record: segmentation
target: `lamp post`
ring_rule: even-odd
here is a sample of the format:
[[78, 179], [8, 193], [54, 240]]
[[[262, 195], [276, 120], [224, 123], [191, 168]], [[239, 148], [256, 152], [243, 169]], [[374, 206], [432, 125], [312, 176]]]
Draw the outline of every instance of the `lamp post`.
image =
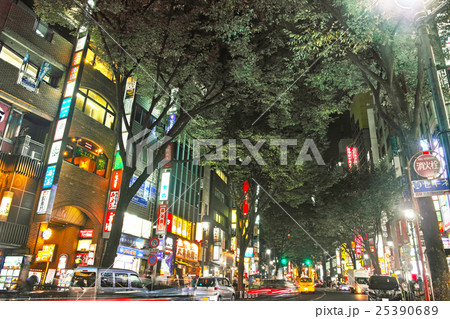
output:
[[[412, 209], [407, 211], [408, 216], [414, 221], [414, 225], [416, 229], [416, 233], [418, 241], [418, 248], [421, 262], [422, 266], [422, 277], [424, 285], [425, 293], [425, 300], [430, 302], [430, 293], [424, 259], [422, 246], [420, 238], [419, 229], [419, 224], [418, 219], [415, 212]], [[417, 155], [422, 154], [422, 151], [419, 151], [410, 158], [408, 162], [408, 174], [410, 185], [410, 191], [412, 200], [415, 208], [418, 213], [420, 211], [419, 206], [417, 200], [414, 196], [414, 194], [411, 173], [411, 162]], [[413, 243], [415, 246], [414, 239], [414, 234], [411, 229], [413, 239]], [[417, 254], [416, 246], [414, 247], [415, 250]], [[417, 262], [418, 262], [417, 256], [416, 258]], [[420, 272], [419, 266], [418, 271]]]

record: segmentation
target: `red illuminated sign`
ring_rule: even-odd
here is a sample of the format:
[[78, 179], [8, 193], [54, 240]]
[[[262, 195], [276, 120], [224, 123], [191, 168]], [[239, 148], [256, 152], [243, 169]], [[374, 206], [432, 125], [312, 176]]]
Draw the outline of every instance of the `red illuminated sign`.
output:
[[116, 170], [112, 172], [111, 183], [111, 187], [110, 185], [111, 190], [116, 190], [120, 188], [121, 184], [122, 174], [122, 170]]
[[79, 233], [79, 237], [82, 238], [92, 238], [93, 236], [93, 231], [95, 230], [91, 229], [87, 229], [83, 230], [80, 230]]
[[171, 213], [168, 213], [167, 216], [167, 232], [172, 232], [173, 216]]
[[70, 70], [69, 77], [68, 81], [72, 81], [76, 80], [78, 74], [79, 68], [79, 66], [76, 66], [74, 67]]
[[157, 226], [156, 231], [159, 233], [164, 233], [164, 232], [166, 228], [166, 219], [167, 205], [165, 204], [161, 204], [163, 205], [159, 205], [158, 211], [158, 215]]
[[104, 232], [111, 232], [113, 220], [114, 220], [115, 212], [112, 211], [108, 211], [106, 216], [104, 228]]
[[79, 65], [81, 61], [82, 57], [83, 51], [78, 51], [80, 52], [75, 53], [73, 58], [72, 65], [73, 66]]
[[117, 207], [119, 191], [111, 191], [109, 196], [108, 205], [108, 209], [110, 210], [114, 209], [114, 211]]

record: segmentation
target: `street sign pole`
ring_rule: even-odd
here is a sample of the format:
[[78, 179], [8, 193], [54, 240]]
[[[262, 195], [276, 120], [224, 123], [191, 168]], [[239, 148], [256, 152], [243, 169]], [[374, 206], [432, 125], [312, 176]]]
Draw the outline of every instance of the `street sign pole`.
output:
[[[427, 276], [427, 271], [425, 267], [423, 252], [420, 236], [419, 229], [418, 216], [415, 216], [415, 222], [416, 234], [419, 247], [419, 253], [423, 271], [422, 274], [425, 292], [425, 300], [430, 302], [430, 293], [428, 281]], [[410, 158], [408, 162], [408, 174], [410, 186], [411, 196], [414, 206], [416, 210], [417, 214], [420, 214], [420, 209], [416, 197], [414, 197], [414, 192], [411, 174], [411, 161], [417, 156], [424, 152], [419, 151]], [[417, 251], [416, 247], [413, 248]]]

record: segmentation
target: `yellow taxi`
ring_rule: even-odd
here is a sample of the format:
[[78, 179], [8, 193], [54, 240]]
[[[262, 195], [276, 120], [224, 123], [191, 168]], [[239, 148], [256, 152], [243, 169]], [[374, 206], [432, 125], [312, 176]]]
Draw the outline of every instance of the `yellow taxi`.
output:
[[302, 277], [298, 280], [299, 292], [301, 293], [308, 292], [315, 293], [315, 288], [314, 281], [309, 277]]

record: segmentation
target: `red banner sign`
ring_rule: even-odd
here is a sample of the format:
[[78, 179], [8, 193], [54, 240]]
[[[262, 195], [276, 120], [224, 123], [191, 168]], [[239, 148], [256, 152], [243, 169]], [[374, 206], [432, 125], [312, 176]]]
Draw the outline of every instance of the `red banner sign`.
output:
[[104, 228], [104, 232], [111, 232], [113, 222], [115, 214], [115, 212], [113, 211], [109, 211], [106, 216]]
[[173, 216], [171, 213], [168, 213], [167, 216], [167, 232], [172, 232]]
[[113, 210], [117, 209], [117, 207], [119, 191], [111, 191], [109, 196], [108, 205], [108, 210]]
[[93, 236], [93, 231], [95, 230], [91, 229], [83, 229], [85, 230], [80, 230], [79, 233], [79, 237], [82, 238], [92, 238]]
[[112, 173], [111, 180], [111, 184], [110, 186], [111, 190], [116, 190], [120, 189], [122, 177], [122, 170], [114, 170]]
[[156, 231], [158, 233], [164, 233], [166, 229], [166, 219], [167, 205], [165, 204], [161, 204], [163, 205], [159, 205], [158, 212], [158, 217]]

